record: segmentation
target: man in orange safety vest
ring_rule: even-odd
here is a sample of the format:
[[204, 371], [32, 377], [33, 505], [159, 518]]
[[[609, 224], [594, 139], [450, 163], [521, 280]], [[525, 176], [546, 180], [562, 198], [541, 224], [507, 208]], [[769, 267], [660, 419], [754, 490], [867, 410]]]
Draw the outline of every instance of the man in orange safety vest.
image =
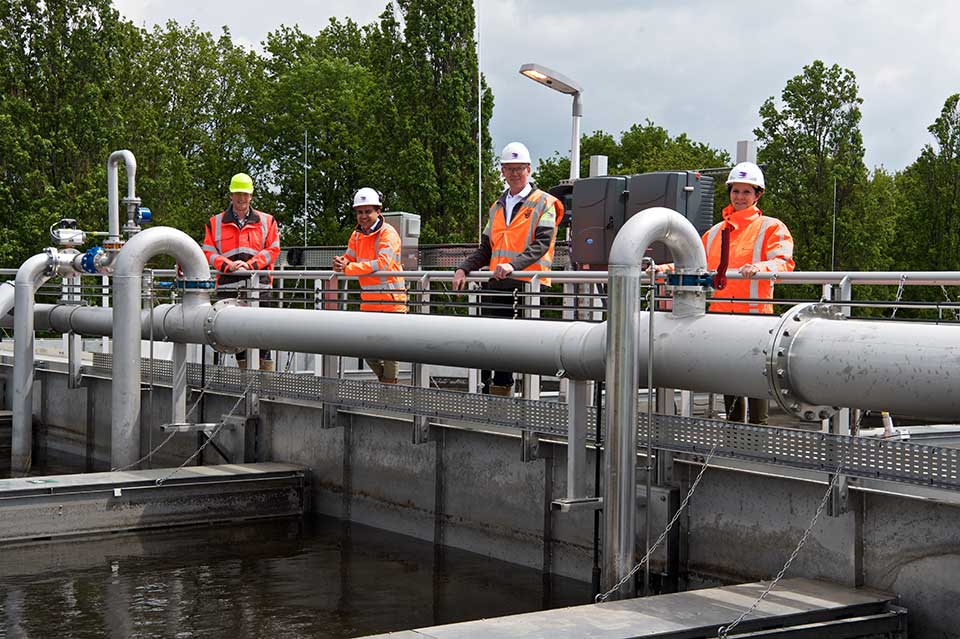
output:
[[[552, 196], [536, 188], [530, 181], [531, 165], [529, 150], [520, 142], [511, 142], [505, 146], [500, 157], [502, 174], [508, 187], [489, 210], [489, 217], [477, 250], [462, 263], [455, 273], [453, 283], [455, 291], [464, 288], [466, 275], [485, 266], [489, 267], [492, 277], [482, 287], [492, 293], [483, 297], [483, 314], [498, 317], [517, 318], [516, 301], [525, 281], [530, 281], [530, 273], [549, 272], [552, 266], [557, 229], [564, 212], [561, 202]], [[484, 375], [485, 393], [512, 397], [514, 388], [513, 372], [509, 371], [494, 371], [491, 379], [485, 370]], [[551, 281], [545, 277], [539, 277], [541, 284], [548, 286]]]
[[[358, 225], [350, 236], [347, 253], [333, 258], [333, 270], [348, 275], [357, 275], [361, 289], [361, 311], [404, 313], [408, 310], [405, 280], [401, 277], [388, 274], [392, 271], [401, 271], [401, 239], [396, 230], [384, 221], [382, 214], [382, 195], [372, 188], [366, 187], [358, 190], [354, 195], [353, 206]], [[372, 358], [365, 361], [381, 383], [398, 384], [399, 362]]]

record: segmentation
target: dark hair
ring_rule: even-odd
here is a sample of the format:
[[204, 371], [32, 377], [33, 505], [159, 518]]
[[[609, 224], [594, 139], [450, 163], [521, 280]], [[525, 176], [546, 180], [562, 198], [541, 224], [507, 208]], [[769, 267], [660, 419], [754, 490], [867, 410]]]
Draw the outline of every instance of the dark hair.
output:
[[[761, 187], [754, 185], [749, 185], [754, 187], [756, 195], [759, 197], [765, 191]], [[734, 183], [730, 183], [726, 185], [727, 187], [728, 198], [729, 197]]]

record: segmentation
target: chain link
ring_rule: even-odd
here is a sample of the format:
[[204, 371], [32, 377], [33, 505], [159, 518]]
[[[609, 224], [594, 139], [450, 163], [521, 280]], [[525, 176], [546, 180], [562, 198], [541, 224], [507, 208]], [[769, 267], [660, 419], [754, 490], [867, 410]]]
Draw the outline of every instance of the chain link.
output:
[[[894, 302], [898, 303], [901, 301], [905, 286], [906, 278], [906, 274], [901, 274], [899, 281], [898, 289], [895, 298]], [[895, 318], [897, 312], [899, 307], [894, 307], [891, 315], [891, 319]]]
[[751, 606], [729, 625], [718, 628], [718, 639], [726, 639], [731, 631], [735, 628], [762, 603], [783, 577], [801, 551], [827, 503], [839, 479], [844, 460], [842, 459], [836, 470], [810, 523], [804, 532], [795, 548], [780, 571]]
[[[945, 286], [941, 284], [940, 288], [945, 298], [948, 303], [953, 304], [953, 302], [949, 295], [947, 290]], [[950, 308], [951, 312], [955, 320], [958, 319], [958, 311], [954, 308]]]
[[[639, 563], [634, 566], [619, 582], [606, 592], [596, 596], [595, 603], [601, 603], [607, 600], [613, 593], [617, 591], [645, 565], [652, 554], [664, 540], [683, 512], [695, 491], [720, 443], [719, 438], [704, 460], [702, 467], [686, 495], [679, 506], [676, 512], [668, 523], [665, 529], [649, 549]], [[647, 504], [647, 516], [650, 517], [650, 505]], [[649, 423], [648, 428], [653, 426]]]
[[175, 475], [194, 459], [210, 444], [226, 423], [228, 417], [232, 416], [239, 406], [245, 399], [250, 390], [258, 379], [258, 374], [252, 371], [250, 375], [250, 380], [244, 390], [228, 413], [222, 419], [217, 426], [202, 445], [176, 468], [165, 476], [156, 480], [156, 485], [160, 486]]

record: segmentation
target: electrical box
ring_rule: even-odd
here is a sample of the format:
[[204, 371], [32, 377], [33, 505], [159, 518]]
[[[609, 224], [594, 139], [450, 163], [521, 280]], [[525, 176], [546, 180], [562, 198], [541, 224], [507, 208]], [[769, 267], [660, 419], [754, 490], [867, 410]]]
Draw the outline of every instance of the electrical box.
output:
[[401, 259], [402, 269], [410, 271], [419, 270], [419, 247], [420, 225], [421, 217], [417, 214], [399, 211], [382, 212], [385, 223], [390, 224], [399, 234], [401, 241]]
[[[608, 176], [580, 179], [573, 184], [571, 259], [578, 269], [606, 270], [611, 246], [617, 233], [628, 219], [646, 209], [653, 207], [665, 207], [675, 210], [689, 219], [701, 235], [713, 225], [714, 179], [692, 171], [665, 171], [625, 176]], [[673, 261], [664, 245], [655, 242], [646, 253], [658, 263]]]

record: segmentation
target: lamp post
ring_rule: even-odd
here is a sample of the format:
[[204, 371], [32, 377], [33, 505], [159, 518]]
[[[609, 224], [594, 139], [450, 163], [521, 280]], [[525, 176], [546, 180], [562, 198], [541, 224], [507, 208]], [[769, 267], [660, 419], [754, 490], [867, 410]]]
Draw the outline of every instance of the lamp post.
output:
[[579, 164], [580, 160], [580, 120], [582, 116], [581, 88], [578, 83], [555, 71], [534, 63], [529, 63], [521, 66], [519, 72], [523, 75], [535, 81], [559, 92], [573, 96], [572, 118], [573, 122], [572, 127], [570, 179], [574, 180], [579, 178], [580, 174]]

